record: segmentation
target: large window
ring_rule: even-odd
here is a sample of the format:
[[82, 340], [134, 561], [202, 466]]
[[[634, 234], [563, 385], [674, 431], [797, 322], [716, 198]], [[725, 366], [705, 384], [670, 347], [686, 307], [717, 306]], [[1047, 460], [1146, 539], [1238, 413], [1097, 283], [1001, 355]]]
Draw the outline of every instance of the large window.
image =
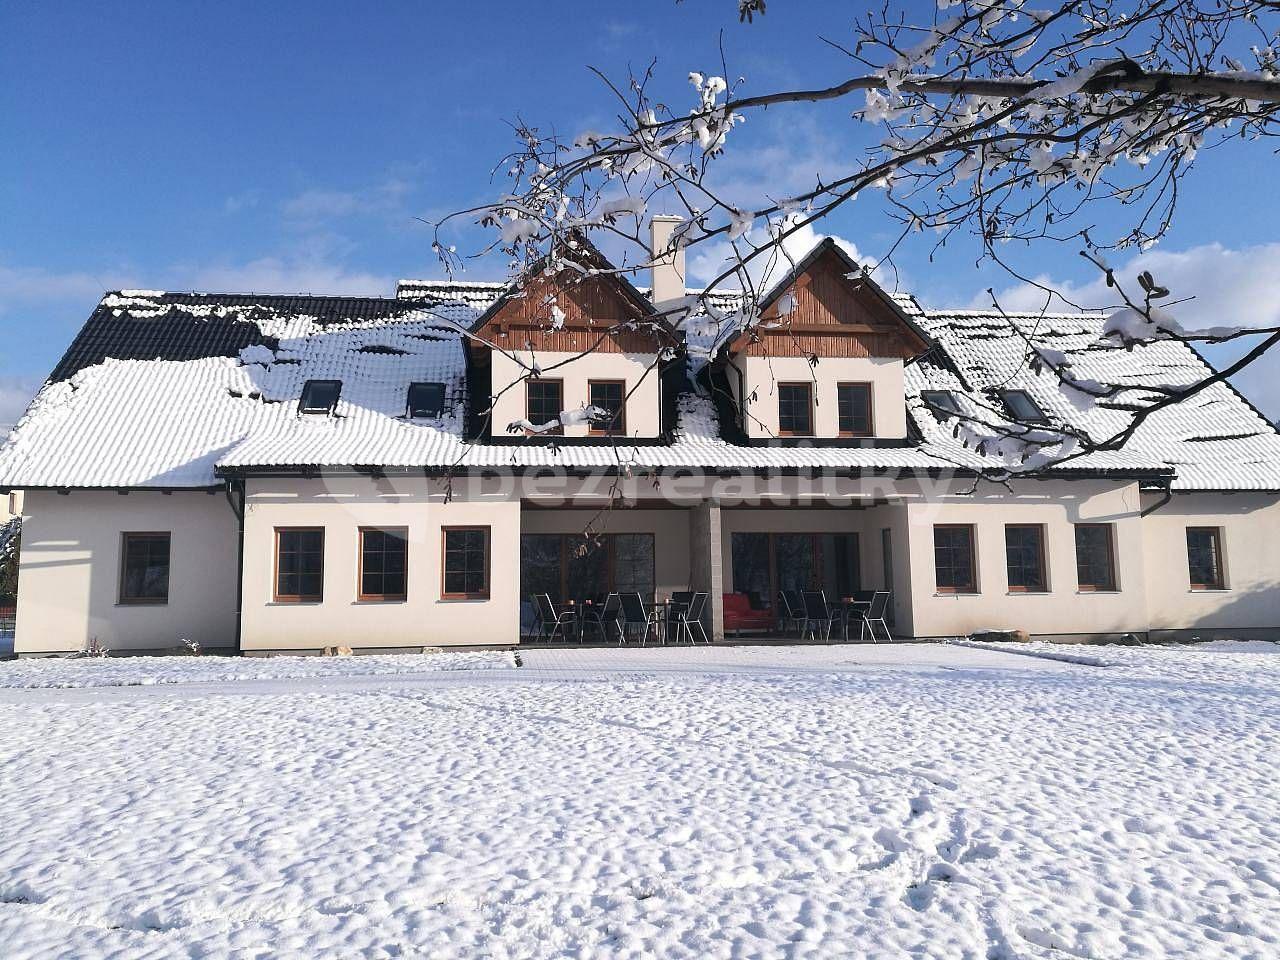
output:
[[122, 560], [118, 599], [121, 604], [164, 604], [168, 601], [171, 539], [169, 532], [157, 533], [123, 533], [122, 538]]
[[823, 590], [830, 600], [852, 596], [861, 589], [861, 573], [859, 539], [857, 534], [734, 532], [731, 537], [732, 581], [733, 592], [749, 595], [760, 606], [771, 606], [778, 591]]
[[276, 528], [276, 554], [275, 601], [280, 602], [320, 602], [323, 596], [324, 528]]
[[531, 379], [526, 381], [526, 417], [532, 425], [537, 426], [553, 422], [557, 425], [544, 433], [557, 434], [562, 433], [563, 429], [559, 422], [560, 415], [563, 410], [563, 385], [560, 379]]
[[779, 425], [779, 434], [783, 436], [813, 436], [812, 419], [812, 392], [810, 383], [778, 383]]
[[1116, 591], [1116, 583], [1112, 526], [1108, 524], [1076, 524], [1075, 535], [1078, 582], [1079, 590], [1089, 592]]
[[407, 530], [401, 529], [360, 528], [360, 550], [359, 599], [363, 601], [401, 601], [407, 598]]
[[977, 593], [975, 552], [974, 543], [974, 528], [970, 525], [936, 525], [934, 529], [936, 585], [938, 593]]
[[525, 534], [521, 536], [521, 593], [524, 600], [533, 594], [548, 594], [555, 603], [599, 597], [611, 592], [636, 592], [646, 599], [652, 599], [655, 591], [655, 541], [652, 533], [628, 533], [586, 537], [579, 534]]
[[625, 405], [626, 384], [621, 379], [589, 382], [589, 404], [607, 411], [611, 416], [609, 420], [591, 424], [591, 432], [601, 434], [626, 434]]
[[1047, 592], [1047, 582], [1043, 526], [1036, 524], [1009, 524], [1005, 528], [1008, 581], [1008, 587], [1011, 592]]
[[442, 596], [446, 599], [483, 599], [489, 597], [489, 551], [490, 527], [443, 527], [443, 575]]
[[1212, 527], [1188, 527], [1187, 532], [1187, 539], [1190, 585], [1193, 590], [1225, 590], [1225, 579], [1223, 569], [1220, 529]]
[[840, 383], [837, 388], [838, 426], [840, 435], [851, 437], [869, 437], [873, 434], [872, 417], [872, 389], [869, 383]]

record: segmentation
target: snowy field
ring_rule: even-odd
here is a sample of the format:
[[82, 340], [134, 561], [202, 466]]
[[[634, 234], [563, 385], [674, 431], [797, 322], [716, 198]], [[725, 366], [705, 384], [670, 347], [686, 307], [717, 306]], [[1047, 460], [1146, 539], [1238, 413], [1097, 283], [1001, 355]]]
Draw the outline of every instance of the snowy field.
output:
[[1068, 958], [1280, 956], [1280, 799], [1275, 766], [1280, 739], [1280, 658], [1271, 644], [1186, 649], [1090, 648], [1106, 665], [1092, 666], [965, 647], [905, 646], [521, 652], [522, 667], [479, 660], [480, 668], [370, 674], [363, 657], [324, 662], [325, 676], [182, 677], [156, 685], [95, 685], [92, 670], [150, 670], [142, 660], [75, 665], [74, 688], [34, 689], [29, 664], [0, 664], [0, 802], [0, 956], [14, 958], [363, 957], [807, 957]]

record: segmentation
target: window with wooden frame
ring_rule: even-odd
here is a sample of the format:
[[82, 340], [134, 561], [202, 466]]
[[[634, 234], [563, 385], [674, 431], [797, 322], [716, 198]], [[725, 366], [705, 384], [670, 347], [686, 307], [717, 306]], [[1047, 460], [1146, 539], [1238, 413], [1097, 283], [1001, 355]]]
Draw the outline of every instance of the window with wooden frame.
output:
[[526, 417], [530, 424], [537, 426], [554, 422], [557, 426], [541, 432], [545, 434], [563, 434], [563, 427], [559, 422], [560, 414], [564, 410], [563, 399], [563, 381], [558, 379], [540, 379], [526, 379]]
[[359, 529], [360, 545], [360, 559], [358, 599], [362, 601], [404, 601], [407, 596], [407, 530], [403, 528], [388, 529], [363, 527]]
[[168, 603], [170, 570], [171, 534], [167, 532], [126, 532], [122, 534], [121, 561], [118, 602], [123, 605], [162, 605]]
[[276, 528], [276, 550], [274, 598], [276, 602], [318, 603], [323, 600], [323, 580], [325, 528], [308, 527], [304, 528]]
[[1114, 557], [1114, 544], [1112, 524], [1075, 524], [1075, 537], [1078, 589], [1083, 592], [1110, 592], [1117, 590]]
[[486, 526], [442, 527], [442, 599], [487, 599], [489, 595], [489, 564], [490, 528]]
[[869, 437], [873, 435], [872, 400], [872, 385], [868, 383], [839, 383], [837, 387], [838, 430], [840, 435], [846, 437]]
[[607, 421], [591, 422], [590, 433], [602, 435], [620, 435], [626, 433], [625, 403], [626, 385], [624, 380], [591, 380], [589, 384], [589, 404], [607, 411], [611, 416]]
[[812, 387], [810, 382], [778, 383], [779, 432], [780, 436], [793, 436], [804, 437], [813, 435]]
[[1008, 587], [1010, 592], [1044, 592], [1048, 591], [1044, 534], [1044, 526], [1037, 524], [1008, 524], [1005, 528]]
[[978, 594], [976, 578], [975, 533], [973, 525], [948, 524], [934, 526], [934, 540], [936, 588], [938, 593], [969, 594]]
[[1192, 590], [1225, 590], [1225, 581], [1222, 557], [1221, 530], [1215, 527], [1190, 527], [1186, 530], [1190, 586]]

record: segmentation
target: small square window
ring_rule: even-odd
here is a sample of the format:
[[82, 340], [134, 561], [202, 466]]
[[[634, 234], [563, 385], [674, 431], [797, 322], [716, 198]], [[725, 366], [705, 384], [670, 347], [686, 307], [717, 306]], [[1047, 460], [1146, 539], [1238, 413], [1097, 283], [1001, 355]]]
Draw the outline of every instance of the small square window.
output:
[[119, 602], [123, 604], [166, 604], [168, 599], [170, 567], [170, 533], [124, 533], [122, 537], [122, 557]]
[[810, 383], [779, 383], [778, 388], [779, 434], [783, 436], [811, 436], [813, 432], [812, 423], [812, 392]]
[[276, 528], [276, 562], [274, 598], [276, 602], [304, 602], [317, 603], [323, 600], [324, 528]]
[[1026, 422], [1037, 423], [1046, 422], [1047, 418], [1043, 412], [1026, 391], [1020, 390], [1001, 391], [1000, 396], [1006, 408], [1015, 419]]
[[414, 382], [409, 385], [407, 400], [407, 416], [411, 419], [437, 419], [443, 415], [445, 392], [444, 384], [437, 382]]
[[869, 437], [873, 434], [872, 423], [872, 389], [870, 383], [839, 383], [837, 389], [838, 427], [840, 435], [851, 437]]
[[447, 527], [442, 529], [442, 548], [443, 552], [442, 575], [442, 599], [487, 599], [489, 595], [489, 527]]
[[939, 390], [927, 390], [921, 392], [921, 398], [931, 410], [940, 422], [945, 422], [950, 419], [951, 415], [956, 415], [960, 413], [959, 405], [955, 396], [951, 391]]
[[618, 380], [609, 381], [591, 381], [589, 385], [589, 404], [607, 411], [611, 416], [606, 420], [591, 423], [591, 432], [601, 434], [625, 434], [625, 400], [626, 386], [624, 381]]
[[341, 393], [342, 382], [338, 380], [308, 380], [304, 386], [299, 404], [299, 412], [303, 414], [332, 414]]
[[540, 426], [551, 423], [556, 423], [554, 427], [541, 432], [545, 434], [563, 434], [563, 428], [559, 421], [563, 409], [563, 382], [558, 379], [538, 379], [526, 380], [526, 417], [531, 425]]

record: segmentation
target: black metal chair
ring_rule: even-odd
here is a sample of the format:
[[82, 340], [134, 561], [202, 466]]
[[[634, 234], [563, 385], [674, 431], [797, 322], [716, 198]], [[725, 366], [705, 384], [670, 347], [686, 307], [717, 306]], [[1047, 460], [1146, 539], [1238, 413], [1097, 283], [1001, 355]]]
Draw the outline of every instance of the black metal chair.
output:
[[647, 610], [638, 592], [620, 594], [620, 622], [624, 633], [628, 630], [640, 630], [640, 646], [646, 645], [649, 632], [656, 624], [657, 612], [651, 608]]
[[805, 617], [802, 595], [797, 591], [791, 591], [783, 590], [779, 591], [778, 618], [780, 628], [785, 632], [789, 629], [795, 629], [799, 636]]
[[705, 643], [710, 643], [701, 619], [709, 595], [704, 592], [693, 592], [688, 603], [677, 611], [678, 633], [687, 636], [691, 644], [695, 643], [698, 636]]
[[870, 606], [863, 618], [864, 624], [869, 631], [873, 643], [878, 641], [876, 635], [876, 623], [880, 626], [883, 631], [886, 642], [893, 642], [893, 637], [887, 623], [886, 618], [891, 597], [891, 591], [876, 591], [873, 595]]
[[822, 591], [805, 591], [803, 595], [804, 617], [801, 639], [812, 634], [816, 641], [817, 637], [820, 629], [824, 642], [829, 642], [834, 620], [831, 609]]
[[606, 640], [611, 631], [615, 633], [619, 644], [625, 642], [621, 620], [621, 611], [622, 605], [620, 596], [616, 593], [610, 593], [604, 598], [602, 603], [594, 603], [590, 609], [590, 625], [598, 630], [602, 643]]
[[859, 630], [859, 641], [864, 637], [866, 628], [865, 617], [871, 606], [874, 595], [873, 591], [854, 591], [852, 595], [852, 604], [843, 604], [841, 622], [841, 629], [844, 642], [848, 642], [850, 638], [850, 630], [856, 626]]
[[551, 600], [549, 594], [534, 594], [535, 606], [537, 610], [539, 619], [539, 636], [549, 644], [558, 632], [565, 641], [569, 639], [568, 635], [569, 631], [576, 623], [576, 611], [568, 609], [558, 612]]

